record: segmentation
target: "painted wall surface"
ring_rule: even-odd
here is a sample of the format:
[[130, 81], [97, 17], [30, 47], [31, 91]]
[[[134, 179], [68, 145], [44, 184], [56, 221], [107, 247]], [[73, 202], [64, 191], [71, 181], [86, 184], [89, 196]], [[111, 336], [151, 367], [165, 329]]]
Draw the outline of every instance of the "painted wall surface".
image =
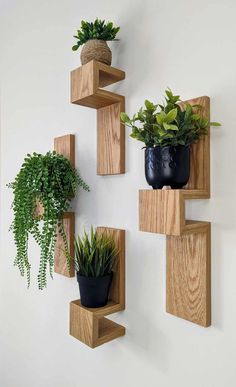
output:
[[[0, 387], [7, 387], [190, 387], [234, 387], [236, 383], [235, 357], [236, 353], [236, 213], [236, 154], [235, 150], [236, 132], [235, 106], [236, 94], [236, 26], [235, 22], [236, 4], [235, 0], [171, 0], [167, 1], [153, 0], [96, 0], [83, 1], [79, 0], [0, 0], [1, 161], [0, 256]], [[126, 149], [127, 171], [125, 175], [102, 177], [96, 176], [96, 110], [69, 104], [69, 72], [80, 65], [79, 54], [71, 52], [72, 37], [82, 18], [90, 20], [98, 17], [112, 20], [121, 26], [120, 41], [110, 45], [113, 51], [113, 65], [126, 71], [128, 79], [110, 88], [126, 96], [126, 111], [133, 114], [146, 98], [155, 101], [160, 100], [167, 85], [185, 99], [208, 94], [211, 98], [212, 119], [223, 122], [222, 128], [213, 128], [211, 145], [212, 199], [195, 201], [187, 205], [188, 218], [212, 221], [212, 286], [213, 326], [205, 329], [165, 313], [165, 236], [138, 232], [138, 189], [147, 187], [144, 175], [142, 144], [129, 138], [129, 129], [126, 130]], [[114, 316], [115, 320], [127, 326], [127, 336], [92, 350], [68, 335], [69, 302], [79, 297], [76, 280], [55, 275], [54, 281], [49, 280], [47, 290], [38, 292], [36, 281], [40, 253], [34, 242], [30, 240], [30, 253], [32, 264], [32, 287], [27, 291], [26, 284], [12, 264], [15, 252], [12, 234], [7, 231], [13, 216], [10, 209], [12, 194], [5, 185], [14, 178], [26, 154], [34, 151], [43, 153], [52, 148], [54, 137], [71, 133], [76, 134], [76, 164], [91, 187], [91, 194], [82, 192], [79, 200], [72, 203], [76, 214], [76, 229], [79, 233], [84, 226], [101, 225], [127, 229], [126, 248], [127, 310]]]

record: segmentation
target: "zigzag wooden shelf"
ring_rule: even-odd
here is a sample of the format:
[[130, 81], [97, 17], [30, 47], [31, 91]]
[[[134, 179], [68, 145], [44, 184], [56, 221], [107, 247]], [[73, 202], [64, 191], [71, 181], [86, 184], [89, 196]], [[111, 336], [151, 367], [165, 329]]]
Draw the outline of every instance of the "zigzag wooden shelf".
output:
[[[185, 220], [185, 200], [194, 199], [206, 199], [210, 197], [210, 131], [209, 134], [192, 146], [191, 153], [191, 168], [190, 179], [185, 189], [177, 190], [164, 189], [160, 190], [140, 190], [139, 195], [139, 225], [140, 231], [167, 234], [166, 243], [167, 259], [166, 274], [167, 278], [166, 283], [166, 306], [167, 312], [205, 327], [211, 325], [211, 236], [210, 238], [211, 225], [209, 222], [189, 220]], [[210, 120], [210, 101], [209, 97], [201, 97], [187, 101], [185, 101], [193, 105], [196, 104], [202, 105], [202, 115]]]
[[111, 234], [115, 240], [119, 251], [117, 259], [117, 264], [113, 273], [113, 278], [109, 296], [109, 302], [105, 307], [99, 308], [87, 308], [82, 306], [79, 300], [72, 301], [70, 304], [70, 334], [92, 348], [94, 348], [121, 336], [125, 335], [125, 328], [122, 326], [104, 317], [104, 316], [121, 311], [125, 309], [125, 231], [111, 228], [98, 227], [96, 232], [102, 232], [105, 230]]
[[[75, 277], [75, 270], [73, 260], [71, 263], [69, 269], [68, 267], [66, 258], [63, 252], [63, 247], [64, 245], [62, 236], [58, 233], [55, 247], [54, 258], [54, 271], [58, 274], [63, 275], [67, 277]], [[75, 136], [71, 134], [63, 136], [54, 139], [54, 150], [59, 154], [61, 154], [68, 159], [71, 163], [74, 168], [75, 164]], [[68, 212], [64, 214], [64, 218], [63, 222], [66, 235], [68, 243], [70, 255], [73, 257], [74, 255], [74, 244], [75, 222], [75, 217], [73, 212]]]
[[120, 70], [93, 60], [92, 61], [76, 69], [71, 72], [71, 103], [93, 108], [97, 109], [97, 175], [108, 175], [125, 173], [125, 131], [124, 126], [120, 121], [120, 113], [125, 110], [125, 97], [109, 91], [100, 89], [125, 78], [125, 73]]

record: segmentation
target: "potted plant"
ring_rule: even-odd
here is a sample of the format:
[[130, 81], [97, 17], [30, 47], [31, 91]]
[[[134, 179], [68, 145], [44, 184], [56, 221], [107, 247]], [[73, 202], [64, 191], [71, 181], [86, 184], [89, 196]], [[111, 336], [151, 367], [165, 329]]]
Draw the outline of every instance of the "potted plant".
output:
[[155, 105], [151, 102], [145, 99], [145, 108], [141, 107], [137, 113], [131, 118], [125, 113], [121, 113], [121, 121], [132, 128], [131, 137], [145, 143], [145, 174], [147, 182], [155, 189], [160, 189], [164, 186], [171, 186], [172, 189], [178, 189], [182, 188], [187, 184], [190, 174], [190, 145], [198, 141], [202, 136], [206, 135], [209, 124], [213, 126], [220, 126], [220, 124], [215, 122], [210, 122], [205, 118], [201, 116], [201, 105], [191, 105], [187, 103], [183, 103], [178, 96], [173, 95], [172, 90], [166, 90], [165, 103]]
[[113, 274], [112, 270], [115, 264], [118, 251], [117, 250], [114, 239], [105, 231], [101, 233], [96, 233], [92, 226], [90, 236], [85, 231], [82, 239], [79, 235], [75, 241], [75, 266], [77, 273], [77, 279], [80, 291], [81, 303], [83, 306], [91, 308], [98, 308], [106, 305], [108, 301], [108, 296]]
[[[52, 278], [54, 259], [54, 248], [58, 231], [64, 240], [65, 253], [69, 256], [67, 241], [63, 225], [63, 214], [69, 209], [71, 197], [75, 195], [79, 186], [88, 191], [89, 187], [82, 179], [76, 170], [64, 156], [57, 154], [55, 152], [49, 152], [44, 155], [35, 153], [27, 155], [21, 168], [14, 181], [8, 185], [13, 191], [14, 197], [12, 205], [14, 217], [11, 227], [14, 237], [17, 250], [16, 257], [14, 262], [18, 267], [22, 276], [27, 275], [28, 287], [30, 283], [30, 264], [28, 256], [28, 243], [29, 235], [31, 234], [40, 247], [40, 261], [38, 279], [38, 285], [40, 290], [47, 286], [46, 276], [48, 267]], [[38, 212], [38, 203], [43, 210]]]
[[90, 22], [82, 21], [81, 26], [74, 38], [77, 39], [77, 44], [72, 47], [72, 51], [76, 51], [80, 46], [84, 45], [82, 49], [80, 57], [82, 65], [87, 63], [92, 60], [96, 60], [111, 66], [112, 54], [110, 49], [107, 44], [107, 41], [117, 40], [115, 38], [117, 34], [121, 27], [115, 27], [112, 22], [106, 22], [97, 18], [94, 22]]

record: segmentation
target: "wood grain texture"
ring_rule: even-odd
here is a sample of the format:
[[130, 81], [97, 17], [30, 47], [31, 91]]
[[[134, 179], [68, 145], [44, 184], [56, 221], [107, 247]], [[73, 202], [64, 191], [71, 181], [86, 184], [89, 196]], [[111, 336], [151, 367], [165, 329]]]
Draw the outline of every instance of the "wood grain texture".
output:
[[125, 72], [121, 70], [107, 65], [103, 63], [94, 61], [94, 65], [96, 73], [96, 77], [95, 78], [97, 82], [95, 86], [97, 87], [101, 87], [102, 88], [120, 81], [125, 79]]
[[125, 171], [125, 129], [123, 125], [120, 120], [120, 113], [125, 110], [124, 101], [122, 103], [118, 102], [109, 106], [98, 109], [97, 114], [97, 175], [110, 175], [124, 173]]
[[57, 153], [62, 155], [69, 160], [72, 166], [75, 167], [75, 136], [71, 134], [67, 135], [65, 135], [60, 137], [54, 138], [54, 149]]
[[76, 338], [89, 346], [93, 348], [94, 346], [94, 337], [98, 337], [98, 320], [93, 313], [79, 305], [74, 302], [70, 302], [70, 334]]
[[110, 320], [106, 318], [102, 318], [99, 320], [98, 331], [98, 337], [95, 343], [95, 347], [99, 346], [115, 339], [125, 335], [125, 327]]
[[211, 269], [210, 246], [210, 222], [207, 225], [200, 228], [197, 233], [180, 236], [167, 236], [167, 248], [166, 287], [167, 291], [166, 300], [166, 308], [167, 312], [200, 325], [207, 328], [211, 323], [211, 277], [210, 273]]
[[139, 231], [148, 232], [170, 235], [182, 235], [198, 229], [204, 224], [204, 222], [189, 220], [185, 220], [185, 199], [201, 199], [205, 197], [205, 191], [181, 189], [181, 190], [164, 189], [160, 190], [139, 190]]
[[[93, 60], [88, 63], [76, 69], [71, 72], [71, 103], [92, 107], [96, 109], [102, 106], [110, 105], [109, 100], [114, 99], [116, 103], [118, 99], [119, 101], [119, 96], [114, 93], [104, 90], [102, 92], [99, 96], [100, 89], [109, 85], [125, 79], [125, 72], [121, 70], [115, 68], [104, 64], [94, 60]], [[105, 95], [109, 97], [106, 101], [99, 103], [98, 99], [102, 99], [102, 95], [105, 99]], [[88, 105], [85, 105], [85, 101], [87, 101]], [[88, 97], [92, 97], [93, 95], [93, 99]]]
[[112, 284], [109, 295], [109, 301], [107, 305], [101, 308], [87, 308], [81, 305], [80, 299], [70, 302], [70, 334], [92, 348], [94, 348], [107, 342], [124, 335], [126, 331], [124, 327], [114, 322], [104, 318], [104, 316], [123, 310], [125, 307], [125, 231], [111, 228], [98, 227], [96, 231], [99, 233], [106, 232], [113, 236], [118, 249], [117, 264], [114, 270]]
[[[75, 277], [74, 261], [71, 261], [70, 267], [68, 269], [67, 260], [63, 251], [64, 249], [64, 245], [62, 237], [58, 234], [55, 248], [54, 257], [54, 271], [58, 274], [63, 275], [67, 277]], [[67, 135], [61, 136], [54, 139], [54, 149], [57, 153], [62, 155], [68, 159], [73, 167], [75, 166], [75, 136], [71, 134]], [[74, 254], [74, 244], [75, 222], [74, 212], [68, 212], [64, 214], [64, 218], [63, 223], [68, 242], [70, 254], [73, 258]]]
[[79, 104], [79, 101], [89, 96], [94, 94], [95, 90], [94, 64], [93, 60], [85, 65], [80, 67], [76, 69], [71, 72], [71, 103]]
[[[191, 146], [190, 177], [189, 181], [186, 187], [187, 189], [198, 190], [204, 190], [209, 198], [210, 196], [210, 127], [208, 127], [208, 135], [204, 136], [201, 140]], [[182, 105], [186, 103], [193, 105], [197, 104], [202, 106], [201, 115], [206, 118], [210, 121], [210, 98], [206, 96], [196, 98], [185, 101]]]
[[124, 96], [115, 93], [101, 88], [119, 81], [125, 79], [125, 73], [120, 70], [96, 61], [92, 61], [71, 72], [71, 103], [77, 104], [97, 109], [97, 175], [103, 175], [118, 174], [125, 173], [125, 130], [124, 126], [120, 121], [120, 112], [125, 110], [125, 100]]
[[139, 190], [139, 227], [140, 231], [150, 232], [171, 235], [180, 235], [182, 230], [184, 219], [184, 208], [183, 201], [181, 195], [180, 190]]
[[[79, 305], [77, 301], [72, 301], [70, 304], [70, 335], [74, 337], [90, 347], [94, 348], [117, 338], [125, 334], [125, 328], [122, 326], [102, 316], [100, 317], [91, 308], [86, 308], [80, 305]], [[113, 309], [111, 313], [114, 313]]]
[[[54, 260], [54, 271], [58, 274], [63, 275], [67, 277], [74, 277], [75, 275], [74, 260], [71, 263], [69, 268], [67, 262], [64, 252], [64, 244], [61, 236], [58, 234], [56, 243], [55, 247]], [[70, 256], [74, 258], [74, 245], [75, 223], [75, 219], [74, 212], [68, 212], [64, 214], [63, 223], [65, 232], [67, 239]]]

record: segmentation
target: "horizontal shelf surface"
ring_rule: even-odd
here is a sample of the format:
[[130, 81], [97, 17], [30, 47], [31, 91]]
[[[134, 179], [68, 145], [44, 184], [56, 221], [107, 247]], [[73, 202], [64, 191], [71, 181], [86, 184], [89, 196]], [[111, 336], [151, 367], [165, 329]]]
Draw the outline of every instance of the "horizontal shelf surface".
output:
[[110, 320], [106, 318], [101, 318], [99, 321], [98, 338], [96, 343], [95, 346], [98, 346], [122, 336], [125, 335], [125, 327]]
[[161, 189], [157, 190], [149, 189], [139, 191], [139, 225], [140, 231], [158, 233], [168, 235], [181, 235], [188, 233], [192, 230], [193, 232], [206, 224], [201, 221], [189, 220], [185, 221], [185, 200], [208, 198], [208, 192], [202, 190], [174, 189]]
[[113, 301], [108, 301], [108, 304], [103, 307], [97, 308], [88, 308], [82, 305], [80, 299], [77, 300], [71, 302], [71, 303], [81, 308], [89, 313], [93, 314], [97, 317], [108, 315], [114, 313], [115, 313], [121, 310], [121, 305]]

